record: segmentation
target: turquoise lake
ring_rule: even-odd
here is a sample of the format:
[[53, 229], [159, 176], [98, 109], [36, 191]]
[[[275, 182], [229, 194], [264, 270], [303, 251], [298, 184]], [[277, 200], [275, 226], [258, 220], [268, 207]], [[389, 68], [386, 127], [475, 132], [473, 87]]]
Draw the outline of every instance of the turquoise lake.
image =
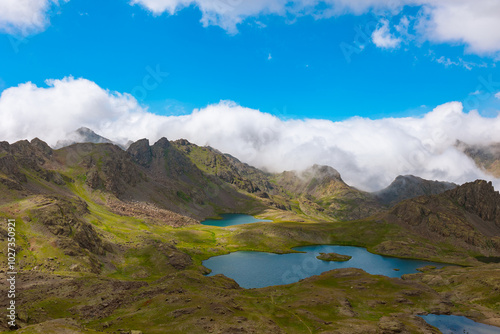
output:
[[[390, 277], [402, 277], [400, 275], [419, 272], [415, 269], [428, 265], [433, 265], [439, 268], [445, 266], [442, 264], [424, 261], [403, 259], [383, 256], [370, 253], [364, 248], [348, 246], [319, 245], [313, 246], [298, 247], [293, 249], [305, 253], [276, 254], [263, 252], [241, 251], [219, 256], [213, 257], [203, 261], [203, 265], [213, 271], [208, 275], [222, 274], [233, 279], [243, 288], [259, 288], [276, 285], [289, 284], [314, 275], [318, 275], [327, 271], [340, 268], [358, 268], [374, 275], [382, 275]], [[344, 262], [333, 262], [323, 261], [315, 258], [321, 252], [328, 253], [332, 252], [352, 256], [351, 260]]]
[[225, 227], [229, 226], [247, 224], [261, 222], [271, 222], [271, 220], [259, 219], [249, 215], [243, 214], [222, 214], [222, 219], [211, 219], [201, 222], [202, 225], [208, 225], [212, 226]]
[[500, 334], [500, 328], [475, 322], [472, 320], [462, 316], [446, 315], [438, 315], [430, 314], [426, 316], [421, 316], [426, 322], [433, 326], [438, 328], [443, 334]]
[[[402, 277], [400, 275], [419, 272], [415, 269], [432, 264], [440, 269], [444, 264], [425, 261], [403, 259], [383, 256], [370, 253], [365, 248], [348, 246], [321, 245], [300, 247], [293, 249], [305, 253], [277, 254], [261, 252], [240, 251], [225, 255], [213, 257], [202, 262], [204, 266], [213, 270], [208, 276], [222, 274], [233, 279], [243, 288], [260, 288], [270, 286], [294, 283], [302, 279], [334, 269], [352, 267], [362, 269], [371, 274], [392, 277]], [[436, 315], [420, 316], [429, 324], [436, 327], [444, 334], [500, 334], [500, 328], [475, 322], [465, 317], [449, 315]], [[270, 220], [261, 220], [248, 215], [240, 214], [224, 214], [222, 220], [207, 220], [201, 223], [207, 225], [223, 227], [261, 222], [270, 222]], [[316, 259], [320, 252], [327, 253], [332, 252], [352, 256], [351, 260], [344, 262], [329, 262]]]

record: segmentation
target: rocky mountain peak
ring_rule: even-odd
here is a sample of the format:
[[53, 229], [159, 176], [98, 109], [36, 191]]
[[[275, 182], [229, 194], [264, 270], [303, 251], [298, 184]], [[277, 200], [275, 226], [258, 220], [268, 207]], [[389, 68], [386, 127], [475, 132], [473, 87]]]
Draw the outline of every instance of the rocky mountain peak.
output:
[[53, 152], [49, 145], [45, 142], [43, 141], [38, 138], [34, 138], [30, 143], [32, 147], [36, 150], [37, 150], [46, 156], [48, 156], [52, 155]]
[[14, 155], [24, 158], [38, 159], [40, 162], [44, 159], [52, 155], [52, 149], [48, 145], [48, 144], [41, 140], [36, 138], [30, 142], [27, 140], [22, 140], [14, 143], [10, 145], [9, 151]]
[[500, 227], [500, 193], [494, 189], [492, 183], [482, 180], [476, 180], [476, 181], [468, 183], [447, 192], [445, 193], [454, 200], [467, 211], [476, 214], [484, 220], [487, 221], [493, 221]]
[[331, 180], [342, 181], [343, 183], [340, 173], [332, 167], [324, 165], [320, 165], [314, 164], [313, 166], [307, 169], [301, 173], [301, 176], [311, 179], [315, 178], [319, 180], [325, 180], [329, 179]]
[[453, 183], [427, 180], [411, 175], [400, 175], [386, 188], [373, 194], [382, 203], [386, 205], [392, 205], [406, 199], [412, 198], [424, 195], [436, 195], [457, 187], [457, 185]]
[[0, 153], [10, 153], [10, 144], [6, 141], [1, 141], [0, 144]]
[[127, 152], [132, 156], [134, 161], [143, 166], [147, 166], [151, 163], [152, 157], [152, 151], [148, 139], [141, 139], [131, 144], [127, 150]]
[[500, 236], [500, 194], [493, 187], [491, 183], [482, 180], [478, 180], [457, 187], [438, 195], [422, 196], [416, 198], [405, 200], [395, 206], [387, 217], [390, 221], [394, 217], [406, 228], [425, 237], [448, 242], [465, 247], [471, 246], [480, 251], [500, 251], [500, 245], [498, 237]]
[[169, 147], [170, 145], [170, 143], [167, 138], [163, 137], [162, 137], [152, 146], [155, 148], [160, 148], [165, 149]]
[[71, 133], [68, 134], [66, 139], [60, 140], [56, 143], [55, 148], [58, 149], [64, 147], [69, 146], [76, 143], [93, 143], [97, 144], [106, 143], [116, 144], [108, 139], [99, 135], [92, 130], [88, 128], [84, 127], [80, 127], [80, 128]]
[[188, 146], [192, 144], [187, 140], [185, 139], [178, 139], [180, 140], [176, 140], [175, 143], [180, 146]]

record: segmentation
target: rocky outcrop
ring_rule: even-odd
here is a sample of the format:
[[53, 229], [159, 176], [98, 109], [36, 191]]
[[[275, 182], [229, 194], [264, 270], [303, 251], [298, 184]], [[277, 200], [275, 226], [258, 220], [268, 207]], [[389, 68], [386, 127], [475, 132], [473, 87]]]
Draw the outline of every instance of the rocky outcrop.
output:
[[4, 174], [9, 177], [13, 178], [15, 181], [22, 182], [27, 182], [27, 179], [25, 174], [21, 172], [18, 165], [16, 160], [15, 160], [14, 156], [10, 155], [6, 155], [2, 157], [0, 157], [0, 172]]
[[19, 141], [11, 145], [6, 142], [0, 142], [0, 173], [4, 174], [8, 179], [2, 178], [1, 181], [11, 189], [19, 190], [23, 189], [22, 183], [27, 183], [27, 178], [22, 169], [27, 169], [39, 174], [43, 178], [49, 181], [55, 180], [60, 181], [59, 177], [47, 174], [43, 167], [47, 161], [51, 159], [53, 152], [51, 148], [44, 142], [36, 138], [30, 142], [26, 140]]
[[131, 144], [127, 150], [127, 151], [132, 157], [135, 162], [142, 166], [146, 167], [150, 166], [152, 159], [152, 151], [148, 139], [141, 139]]
[[170, 147], [171, 145], [167, 138], [166, 137], [162, 137], [152, 146], [153, 150], [158, 154], [159, 151], [161, 155], [161, 150], [164, 150]]
[[[86, 184], [93, 189], [100, 189], [109, 191], [119, 197], [146, 178], [143, 174], [131, 160], [129, 155], [116, 146], [109, 144], [102, 144], [100, 145], [91, 145], [89, 154], [84, 155], [82, 163], [88, 170], [86, 174]], [[90, 145], [88, 144], [75, 144], [78, 145]]]
[[401, 202], [394, 207], [385, 217], [388, 221], [395, 221], [416, 233], [421, 235], [431, 240], [444, 240], [468, 248], [472, 247], [477, 250], [500, 253], [500, 227], [498, 223], [500, 210], [500, 195], [494, 190], [492, 184], [485, 181], [479, 180], [461, 186], [438, 195], [423, 196]]
[[214, 175], [221, 180], [227, 183], [231, 184], [244, 191], [251, 193], [255, 193], [265, 189], [269, 190], [273, 188], [267, 178], [268, 176], [263, 172], [257, 169], [242, 163], [235, 158], [209, 147], [199, 147], [190, 143], [184, 139], [173, 142], [173, 146], [180, 152], [188, 156], [195, 165], [200, 169], [208, 172]]
[[30, 142], [26, 140], [22, 140], [14, 143], [11, 145], [11, 153], [16, 157], [16, 161], [23, 167], [29, 169], [39, 172], [41, 168], [52, 155], [52, 151], [48, 145], [37, 138], [35, 138]]
[[45, 157], [47, 158], [53, 155], [53, 151], [48, 144], [38, 138], [34, 138], [30, 143], [34, 150], [40, 153]]
[[168, 258], [168, 262], [171, 266], [177, 270], [183, 270], [187, 268], [194, 263], [189, 255], [178, 250], [175, 246], [163, 243], [155, 243], [155, 247], [157, 250]]
[[447, 192], [447, 196], [454, 200], [467, 211], [477, 215], [484, 220], [493, 222], [500, 228], [500, 193], [495, 190], [491, 182], [487, 182], [483, 180], [478, 180], [471, 183], [467, 183], [462, 186]]
[[82, 249], [87, 250], [96, 255], [105, 255], [105, 245], [91, 224], [81, 219], [83, 216], [89, 213], [86, 203], [80, 199], [70, 200], [51, 196], [53, 197], [45, 197], [41, 199], [37, 209], [32, 210], [33, 218], [46, 227], [52, 234], [58, 238], [58, 245], [69, 255], [75, 255], [82, 254]]

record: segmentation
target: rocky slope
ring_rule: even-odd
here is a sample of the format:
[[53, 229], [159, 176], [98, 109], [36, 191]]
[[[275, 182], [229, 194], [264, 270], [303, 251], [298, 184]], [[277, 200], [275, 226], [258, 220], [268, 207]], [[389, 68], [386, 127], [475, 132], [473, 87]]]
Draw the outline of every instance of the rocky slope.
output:
[[76, 198], [75, 186], [85, 186], [88, 193], [100, 193], [111, 200], [115, 198], [121, 201], [153, 203], [160, 209], [168, 210], [197, 219], [216, 214], [214, 208], [222, 212], [238, 211], [253, 205], [256, 200], [240, 192], [216, 176], [201, 171], [166, 139], [162, 138], [151, 147], [146, 139], [135, 143], [126, 151], [112, 144], [96, 144], [88, 143], [74, 144], [54, 151], [45, 143], [37, 139], [30, 141], [21, 141], [10, 145], [6, 142], [0, 143], [0, 184], [10, 191], [7, 195], [1, 196], [0, 201], [37, 194], [59, 194]]
[[488, 256], [500, 256], [500, 194], [494, 190], [492, 184], [481, 180], [468, 183], [438, 195], [423, 196], [401, 202], [382, 217], [388, 221], [397, 223], [413, 232], [436, 242], [448, 242], [464, 248], [474, 250]]
[[129, 203], [147, 203], [143, 205], [130, 205], [136, 215], [142, 209], [142, 215], [151, 216], [148, 203], [154, 203], [155, 210], [167, 210], [199, 220], [223, 212], [243, 212], [252, 207], [272, 208], [325, 220], [349, 220], [365, 218], [383, 210], [384, 205], [393, 205], [405, 199], [423, 195], [437, 194], [455, 186], [449, 183], [425, 180], [411, 176], [400, 176], [387, 188], [375, 194], [363, 192], [346, 184], [336, 170], [330, 167], [315, 165], [301, 172], [289, 171], [278, 174], [270, 174], [240, 162], [235, 158], [208, 147], [200, 147], [183, 140], [172, 142], [163, 137], [151, 146], [147, 138], [132, 143], [126, 151], [113, 144], [78, 143], [54, 151], [41, 140], [21, 141], [10, 145], [6, 142], [0, 143], [0, 182], [9, 189], [28, 194], [50, 193], [46, 187], [59, 194], [71, 194], [72, 190], [67, 187], [83, 181], [90, 191], [113, 195], [107, 199], [116, 207], [120, 207], [113, 198]]
[[[18, 282], [18, 323], [23, 333], [41, 332], [45, 333], [76, 332], [125, 333], [140, 330], [144, 333], [305, 333], [436, 333], [435, 329], [425, 324], [418, 314], [463, 314], [477, 320], [493, 323], [500, 317], [497, 295], [500, 264], [483, 265], [472, 256], [498, 256], [500, 198], [489, 183], [478, 181], [438, 194], [405, 200], [386, 211], [374, 196], [348, 186], [332, 167], [315, 166], [303, 172], [266, 173], [208, 147], [199, 147], [183, 140], [171, 142], [164, 138], [151, 145], [147, 139], [136, 141], [125, 151], [112, 144], [80, 143], [54, 150], [40, 140], [0, 143], [0, 219], [16, 218]], [[335, 270], [288, 285], [248, 290], [241, 289], [234, 281], [220, 275], [206, 277], [202, 261], [209, 257], [244, 250], [286, 253], [293, 247], [313, 244], [340, 244], [366, 247], [373, 252], [470, 265], [469, 268], [450, 267], [398, 279], [370, 275], [358, 269]], [[197, 224], [198, 219], [224, 212], [258, 213], [275, 221], [222, 228]], [[6, 230], [2, 227], [0, 231], [0, 252], [4, 257], [7, 247]], [[343, 222], [337, 220], [366, 216], [378, 211], [371, 219]], [[6, 329], [6, 317], [1, 317], [0, 328]], [[1, 280], [0, 289], [6, 289], [6, 280]], [[421, 190], [403, 192], [413, 196]], [[0, 301], [0, 307], [5, 308], [5, 298]]]

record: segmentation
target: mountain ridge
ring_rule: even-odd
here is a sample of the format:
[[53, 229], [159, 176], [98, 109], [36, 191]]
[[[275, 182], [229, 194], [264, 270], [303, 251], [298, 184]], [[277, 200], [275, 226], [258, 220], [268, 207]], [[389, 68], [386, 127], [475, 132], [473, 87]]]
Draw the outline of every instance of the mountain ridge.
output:
[[[27, 177], [21, 172], [22, 166], [41, 173], [44, 180], [52, 180], [61, 185], [65, 183], [64, 178], [72, 178], [57, 170], [69, 167], [83, 170], [86, 183], [91, 189], [108, 191], [120, 198], [132, 201], [154, 201], [162, 208], [200, 219], [215, 214], [202, 209], [203, 197], [222, 198], [234, 204], [231, 198], [259, 201], [265, 206], [311, 215], [324, 219], [347, 220], [364, 218], [381, 211], [384, 205], [393, 205], [405, 199], [427, 194], [439, 193], [455, 186], [450, 183], [424, 180], [413, 176], [399, 176], [388, 188], [376, 193], [363, 192], [346, 184], [339, 173], [333, 167], [314, 165], [304, 171], [287, 171], [275, 174], [265, 172], [242, 162], [235, 158], [210, 147], [201, 147], [184, 140], [169, 141], [165, 138], [158, 139], [152, 146], [146, 138], [130, 144], [127, 150], [112, 143], [77, 143], [54, 150], [36, 137], [32, 142], [22, 141], [11, 144], [4, 142], [0, 148], [4, 153], [4, 157], [0, 158], [0, 169], [13, 177], [1, 177], [0, 181], [20, 190]], [[179, 209], [179, 198], [195, 202], [195, 213]], [[203, 193], [201, 197], [189, 189], [193, 186]], [[171, 188], [178, 198], [164, 192]], [[162, 196], [154, 195], [153, 192], [162, 192]], [[161, 199], [166, 194], [169, 201]], [[407, 188], [400, 185], [402, 179]], [[229, 185], [237, 189], [230, 190]]]
[[[55, 150], [39, 139], [10, 144], [0, 141], [0, 216], [6, 219], [16, 218], [18, 238], [19, 295], [18, 324], [27, 331], [36, 328], [48, 333], [54, 319], [73, 318], [74, 325], [85, 324], [96, 332], [130, 332], [135, 329], [160, 333], [165, 329], [152, 324], [150, 319], [159, 319], [176, 333], [184, 333], [189, 328], [226, 332], [292, 332], [304, 329], [303, 322], [338, 332], [339, 325], [353, 333], [374, 333], [395, 327], [396, 332], [417, 333], [426, 325], [416, 316], [424, 310], [435, 313], [469, 312], [477, 320], [498, 319], [497, 300], [490, 295], [498, 289], [498, 264], [481, 264], [477, 257], [498, 256], [498, 224], [500, 196], [489, 183], [482, 181], [461, 186], [436, 195], [426, 195], [405, 200], [390, 207], [382, 205], [372, 195], [347, 185], [336, 170], [327, 166], [314, 166], [303, 172], [266, 173], [209, 147], [200, 147], [185, 140], [169, 141], [163, 137], [154, 143], [142, 138], [126, 150], [109, 143], [78, 143]], [[207, 258], [239, 251], [261, 251], [281, 254], [293, 252], [294, 246], [333, 244], [364, 247], [373, 253], [471, 266], [439, 269], [425, 268], [423, 273], [393, 279], [348, 268], [335, 270], [293, 284], [245, 291], [234, 281], [221, 275], [206, 277], [209, 270], [202, 265]], [[199, 224], [200, 220], [224, 213], [241, 213], [254, 215], [272, 221], [224, 228]], [[0, 242], [6, 246], [6, 231], [0, 227]], [[300, 320], [289, 316], [289, 311], [300, 315]], [[0, 327], [8, 328], [3, 318]]]
[[500, 195], [493, 187], [491, 183], [483, 180], [476, 180], [435, 195], [427, 195], [405, 200], [397, 204], [386, 213], [382, 214], [379, 218], [401, 225], [416, 234], [437, 242], [447, 241], [464, 248], [478, 251], [489, 256], [500, 256]]

